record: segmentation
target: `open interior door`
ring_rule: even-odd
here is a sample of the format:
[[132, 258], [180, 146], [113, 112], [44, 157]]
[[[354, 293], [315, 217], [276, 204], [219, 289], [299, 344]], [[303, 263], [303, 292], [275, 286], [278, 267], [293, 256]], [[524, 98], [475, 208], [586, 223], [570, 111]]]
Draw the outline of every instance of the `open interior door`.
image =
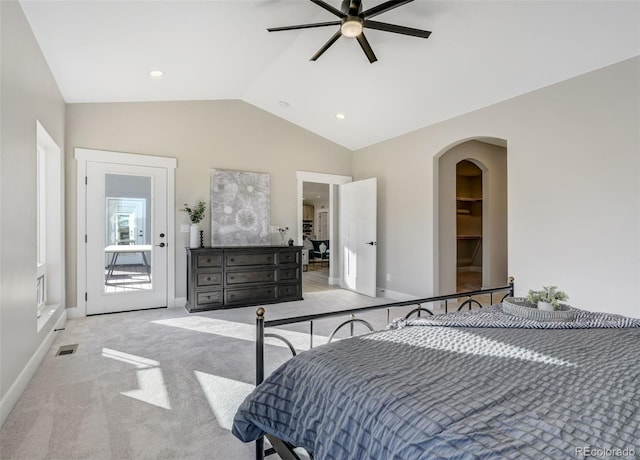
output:
[[377, 178], [371, 178], [364, 180], [348, 183], [340, 186], [340, 237], [342, 253], [344, 288], [372, 297], [376, 297], [377, 243]]

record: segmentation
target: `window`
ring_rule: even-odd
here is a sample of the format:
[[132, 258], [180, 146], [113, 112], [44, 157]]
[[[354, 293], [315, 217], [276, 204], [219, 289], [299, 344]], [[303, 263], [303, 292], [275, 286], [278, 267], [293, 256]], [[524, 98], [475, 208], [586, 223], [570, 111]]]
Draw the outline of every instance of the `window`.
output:
[[36, 201], [35, 243], [36, 251], [36, 266], [34, 308], [37, 318], [37, 331], [41, 330], [60, 308], [64, 308], [64, 262], [63, 258], [64, 244], [64, 225], [62, 153], [59, 147], [40, 123], [36, 121], [36, 168], [34, 172], [36, 185], [35, 195]]
[[36, 282], [37, 302], [37, 316], [40, 317], [47, 301], [47, 291], [46, 287], [47, 279], [47, 249], [46, 245], [47, 223], [47, 209], [46, 202], [47, 178], [46, 151], [38, 144], [37, 149], [37, 222], [36, 226], [37, 230], [37, 278]]

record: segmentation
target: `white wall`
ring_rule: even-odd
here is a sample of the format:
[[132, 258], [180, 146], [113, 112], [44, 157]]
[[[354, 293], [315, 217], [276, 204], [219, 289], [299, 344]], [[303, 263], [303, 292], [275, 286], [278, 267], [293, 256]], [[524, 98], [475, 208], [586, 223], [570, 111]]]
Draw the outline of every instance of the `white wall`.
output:
[[[271, 189], [271, 225], [287, 226], [291, 229], [297, 228], [298, 222], [296, 170], [300, 170], [342, 175], [351, 175], [352, 154], [349, 150], [241, 101], [222, 101], [196, 101], [176, 102], [71, 104], [67, 105], [67, 140], [66, 153], [67, 193], [67, 302], [70, 307], [77, 307], [76, 296], [76, 163], [73, 156], [74, 148], [79, 147], [92, 149], [173, 157], [177, 158], [176, 181], [176, 244], [174, 248], [176, 259], [176, 298], [186, 297], [186, 256], [184, 248], [188, 246], [188, 233], [179, 233], [180, 225], [189, 223], [188, 215], [178, 211], [186, 203], [193, 205], [198, 199], [210, 203], [210, 168], [217, 168], [269, 173]], [[209, 213], [207, 212], [202, 227], [205, 232], [205, 245], [210, 244]], [[287, 235], [296, 238], [294, 231]]]
[[[640, 144], [640, 58], [637, 57], [407, 134], [354, 153], [354, 179], [375, 176], [379, 177], [379, 260], [378, 283], [388, 289], [419, 295], [431, 295], [434, 291], [434, 200], [437, 184], [434, 173], [437, 156], [461, 141], [485, 136], [507, 140], [508, 145], [508, 232], [509, 274], [515, 276], [517, 294], [525, 294], [528, 289], [550, 284], [558, 285], [570, 295], [570, 303], [581, 308], [607, 311], [640, 317], [640, 181], [639, 166]], [[391, 283], [384, 282], [384, 271], [391, 273]]]
[[[53, 336], [54, 324], [64, 316], [64, 307], [60, 309], [37, 331], [36, 276], [36, 159], [37, 121], [41, 124], [60, 148], [64, 148], [64, 125], [65, 107], [64, 102], [18, 2], [14, 1], [0, 1], [0, 44], [1, 64], [0, 87], [1, 126], [0, 241], [0, 424], [4, 420], [45, 353]], [[61, 300], [63, 306], [65, 299], [62, 293]]]

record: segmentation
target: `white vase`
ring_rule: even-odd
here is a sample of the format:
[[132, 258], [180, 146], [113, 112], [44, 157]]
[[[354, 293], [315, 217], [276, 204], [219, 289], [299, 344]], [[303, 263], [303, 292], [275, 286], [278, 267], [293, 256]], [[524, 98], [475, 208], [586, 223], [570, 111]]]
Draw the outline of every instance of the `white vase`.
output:
[[548, 302], [538, 301], [537, 306], [538, 309], [544, 311], [554, 311], [554, 308], [552, 304]]
[[199, 225], [200, 224], [194, 223], [190, 225], [190, 240], [189, 247], [192, 248], [199, 248], [200, 246], [200, 229]]

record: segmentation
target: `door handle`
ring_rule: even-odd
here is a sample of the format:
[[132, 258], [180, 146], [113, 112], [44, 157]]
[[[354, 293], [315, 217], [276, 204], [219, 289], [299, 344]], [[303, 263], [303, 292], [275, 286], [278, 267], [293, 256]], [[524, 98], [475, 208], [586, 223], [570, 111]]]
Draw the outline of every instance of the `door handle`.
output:
[[166, 246], [167, 245], [163, 242], [159, 243], [161, 244], [155, 245], [162, 248]]
[[377, 242], [372, 241], [367, 243], [365, 243], [372, 246], [376, 246], [377, 244]]

